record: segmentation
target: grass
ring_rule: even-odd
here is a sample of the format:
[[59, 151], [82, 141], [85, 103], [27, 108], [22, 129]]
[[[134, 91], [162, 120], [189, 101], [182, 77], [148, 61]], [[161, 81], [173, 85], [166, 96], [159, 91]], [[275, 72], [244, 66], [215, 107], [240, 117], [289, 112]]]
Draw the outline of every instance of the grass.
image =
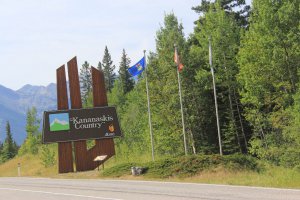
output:
[[18, 163], [20, 163], [21, 167], [21, 176], [45, 176], [43, 177], [51, 176], [57, 173], [57, 166], [54, 166], [50, 168], [45, 168], [42, 164], [40, 158], [37, 156], [26, 154], [28, 155], [20, 156], [22, 157], [17, 157], [4, 163], [0, 165], [0, 175], [1, 177], [6, 176], [12, 177], [13, 176], [18, 176]]
[[[295, 188], [300, 189], [300, 170], [296, 168], [292, 169], [270, 165], [248, 156], [238, 156], [234, 155], [221, 157], [217, 155], [205, 156], [204, 155], [162, 159], [154, 162], [150, 162], [146, 159], [142, 159], [137, 162], [130, 160], [127, 162], [119, 158], [111, 158], [105, 165], [105, 169], [100, 168], [100, 173], [96, 170], [92, 171], [62, 174], [58, 174], [57, 165], [47, 168], [42, 165], [39, 155], [24, 155], [26, 156], [17, 157], [7, 162], [0, 165], [0, 177], [14, 176], [18, 176], [17, 165], [21, 162], [21, 175], [29, 177], [73, 178], [96, 179], [122, 179], [145, 180], [175, 181], [186, 182], [224, 184], [235, 185], [258, 186], [266, 187], [289, 188]], [[140, 176], [132, 176], [130, 170], [132, 166], [141, 166], [147, 168], [147, 173]]]
[[70, 125], [68, 124], [62, 125], [64, 124], [55, 123], [52, 125], [50, 125], [50, 131], [59, 131], [66, 130], [70, 130]]
[[267, 187], [286, 188], [293, 188], [300, 189], [300, 173], [292, 169], [288, 169], [280, 167], [268, 166], [265, 170], [261, 172], [245, 171], [235, 171], [229, 170], [222, 168], [217, 168], [213, 170], [207, 170], [202, 173], [190, 178], [183, 179], [188, 182], [204, 183], [219, 184], [233, 185], [256, 186]]

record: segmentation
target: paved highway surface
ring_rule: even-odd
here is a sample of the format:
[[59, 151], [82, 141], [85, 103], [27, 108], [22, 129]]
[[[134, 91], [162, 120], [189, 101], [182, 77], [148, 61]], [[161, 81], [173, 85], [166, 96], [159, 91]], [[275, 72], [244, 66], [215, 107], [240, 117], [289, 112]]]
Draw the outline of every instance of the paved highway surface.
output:
[[195, 199], [208, 200], [300, 200], [300, 190], [285, 189], [265, 188], [254, 187], [234, 186], [204, 184], [182, 183], [161, 182], [143, 181], [102, 180], [62, 179], [32, 178], [0, 178], [0, 200], [91, 200], [95, 199], [106, 200], [148, 200], [152, 199], [163, 200]]

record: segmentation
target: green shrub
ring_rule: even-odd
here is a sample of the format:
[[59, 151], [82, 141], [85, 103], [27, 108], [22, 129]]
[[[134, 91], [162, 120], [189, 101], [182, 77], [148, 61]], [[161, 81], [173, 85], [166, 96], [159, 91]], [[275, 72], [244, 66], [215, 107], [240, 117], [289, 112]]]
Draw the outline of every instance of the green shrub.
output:
[[50, 149], [47, 145], [43, 145], [41, 148], [41, 159], [42, 163], [46, 168], [49, 167], [54, 166], [56, 162], [55, 159], [55, 152], [50, 150]]
[[216, 155], [198, 155], [184, 156], [177, 158], [169, 158], [158, 160], [153, 162], [141, 163], [128, 163], [116, 165], [108, 169], [103, 172], [103, 176], [109, 176], [118, 177], [124, 175], [130, 175], [131, 173], [130, 169], [134, 166], [139, 166], [147, 168], [145, 176], [151, 178], [158, 178], [179, 177], [179, 178], [192, 176], [198, 174], [202, 171], [208, 169], [213, 169], [222, 166], [229, 170], [246, 170], [259, 171], [259, 166], [255, 158], [246, 155], [238, 154], [228, 155], [224, 156]]
[[130, 175], [131, 173], [131, 167], [136, 166], [138, 166], [134, 163], [124, 163], [122, 164], [116, 165], [110, 168], [104, 170], [102, 174], [103, 176], [118, 177], [122, 176], [123, 175]]
[[283, 154], [280, 158], [280, 165], [287, 167], [291, 167], [290, 168], [294, 167], [298, 165], [300, 166], [300, 149], [291, 148], [287, 148]]

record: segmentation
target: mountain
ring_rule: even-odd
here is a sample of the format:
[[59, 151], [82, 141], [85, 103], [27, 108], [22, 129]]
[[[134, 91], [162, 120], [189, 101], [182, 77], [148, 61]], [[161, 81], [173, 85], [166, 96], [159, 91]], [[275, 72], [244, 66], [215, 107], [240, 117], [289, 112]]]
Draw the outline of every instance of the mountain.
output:
[[25, 128], [26, 120], [26, 116], [23, 114], [21, 114], [10, 109], [0, 104], [0, 138], [1, 142], [3, 142], [6, 135], [5, 129], [6, 125], [6, 122], [9, 121], [11, 126], [11, 132], [13, 137], [19, 145], [20, 144], [21, 144], [25, 138], [26, 136]]
[[47, 110], [51, 110], [55, 109], [57, 104], [56, 99], [57, 99], [56, 90], [56, 84], [52, 83], [47, 86], [33, 86], [28, 84], [24, 86], [20, 89], [15, 92], [20, 96], [18, 103], [21, 109], [23, 109], [23, 113], [26, 113], [27, 109], [33, 107], [33, 106], [37, 108], [38, 116], [42, 118], [42, 113]]
[[12, 90], [1, 85], [0, 86], [0, 105], [6, 107], [8, 109], [17, 110], [19, 109], [15, 107], [18, 106], [17, 103], [19, 99], [20, 98], [18, 93]]
[[70, 127], [68, 122], [59, 120], [60, 119], [55, 119], [50, 125], [50, 131], [56, 131], [69, 130], [70, 128]]
[[66, 121], [57, 119], [54, 119], [52, 123], [49, 125], [52, 126], [54, 124], [58, 124], [65, 125], [70, 124]]
[[42, 119], [43, 112], [49, 110], [56, 110], [56, 84], [52, 83], [47, 86], [35, 86], [27, 84], [18, 90], [15, 91], [0, 85], [0, 140], [3, 141], [5, 134], [5, 127], [6, 121], [9, 121], [11, 126], [13, 136], [17, 143], [20, 144], [23, 142], [26, 136], [26, 132], [25, 128], [26, 122], [26, 114], [27, 110], [33, 107], [36, 107], [38, 114], [38, 118]]

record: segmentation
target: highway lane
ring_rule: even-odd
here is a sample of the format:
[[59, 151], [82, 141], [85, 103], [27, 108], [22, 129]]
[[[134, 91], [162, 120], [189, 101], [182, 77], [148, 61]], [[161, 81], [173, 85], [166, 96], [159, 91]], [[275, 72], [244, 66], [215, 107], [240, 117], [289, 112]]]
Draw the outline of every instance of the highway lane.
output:
[[149, 199], [176, 200], [196, 199], [205, 200], [300, 200], [300, 190], [252, 187], [219, 185], [207, 184], [181, 183], [164, 182], [142, 181], [105, 180], [97, 179], [59, 179], [37, 178], [0, 178], [0, 200], [73, 200], [86, 200], [90, 199], [115, 200], [151, 200]]

